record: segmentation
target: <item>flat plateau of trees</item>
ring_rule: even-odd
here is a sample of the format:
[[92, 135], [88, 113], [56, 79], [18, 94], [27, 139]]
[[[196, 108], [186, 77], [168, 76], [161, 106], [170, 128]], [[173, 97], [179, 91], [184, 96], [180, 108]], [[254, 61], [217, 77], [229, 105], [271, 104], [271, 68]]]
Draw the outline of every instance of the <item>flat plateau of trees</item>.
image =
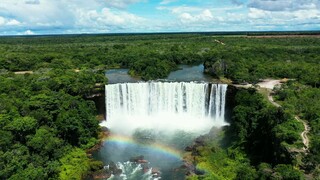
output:
[[[227, 78], [239, 83], [255, 83], [264, 78], [285, 78], [294, 79], [275, 91], [275, 100], [282, 105], [282, 109], [268, 105], [262, 97], [252, 89], [241, 90], [236, 94], [230, 127], [224, 131], [230, 142], [228, 146], [213, 142], [200, 151], [201, 157], [197, 157], [198, 164], [207, 170], [207, 174], [203, 177], [195, 175], [191, 178], [225, 178], [234, 179], [238, 177], [245, 179], [301, 179], [303, 173], [315, 178], [320, 176], [319, 132], [320, 128], [320, 99], [319, 95], [320, 77], [320, 36], [274, 36], [275, 34], [255, 34], [236, 36], [222, 36], [206, 33], [182, 34], [102, 35], [89, 36], [81, 35], [69, 36], [0, 37], [0, 179], [64, 179], [68, 178], [81, 179], [91, 171], [101, 168], [102, 164], [87, 157], [85, 150], [96, 145], [99, 131], [98, 122], [95, 118], [96, 112], [93, 102], [84, 98], [91, 94], [97, 83], [105, 84], [107, 81], [104, 75], [105, 69], [118, 68], [128, 68], [130, 75], [139, 76], [145, 80], [164, 78], [180, 64], [204, 64], [206, 72], [217, 78]], [[293, 115], [297, 115], [308, 122], [311, 128], [310, 135], [310, 151], [307, 156], [298, 156], [290, 154], [288, 147], [303, 147], [300, 137], [303, 127], [295, 120]]]

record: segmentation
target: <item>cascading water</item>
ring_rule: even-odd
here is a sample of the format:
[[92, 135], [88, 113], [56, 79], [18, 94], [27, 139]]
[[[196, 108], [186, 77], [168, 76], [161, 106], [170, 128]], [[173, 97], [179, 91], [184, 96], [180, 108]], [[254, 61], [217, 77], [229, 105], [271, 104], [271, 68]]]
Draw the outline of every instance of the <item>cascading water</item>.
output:
[[[106, 120], [101, 125], [107, 127], [115, 134], [132, 138], [136, 135], [144, 141], [152, 142], [159, 142], [174, 148], [183, 149], [187, 143], [191, 143], [193, 138], [207, 132], [214, 126], [220, 127], [226, 124], [224, 119], [225, 109], [225, 100], [227, 85], [223, 84], [212, 84], [201, 82], [143, 82], [139, 83], [126, 83], [106, 85], [106, 109], [107, 115]], [[107, 161], [119, 161], [124, 162], [133, 156], [144, 155], [151, 164], [161, 169], [161, 173], [165, 169], [169, 170], [170, 168], [180, 166], [177, 159], [173, 160], [172, 158], [167, 159], [161, 155], [158, 157], [157, 153], [152, 152], [139, 145], [132, 147], [132, 143], [124, 145], [122, 140], [119, 139], [118, 144], [109, 147], [115, 149], [105, 153], [109, 156], [115, 156]], [[135, 171], [140, 168], [139, 164], [131, 163], [117, 163], [123, 171], [121, 177], [127, 177], [133, 175], [128, 172], [128, 166]], [[121, 155], [109, 154], [111, 152], [121, 153]], [[150, 173], [147, 179], [154, 179]], [[175, 165], [169, 168], [167, 167], [170, 163]], [[161, 176], [167, 176], [163, 172]], [[134, 154], [138, 152], [142, 154]], [[126, 156], [126, 160], [122, 157]], [[119, 156], [119, 158], [114, 157]]]
[[118, 179], [129, 180], [135, 179], [144, 180], [157, 180], [161, 178], [156, 177], [154, 176], [157, 176], [152, 173], [152, 168], [145, 170], [147, 169], [144, 169], [143, 165], [128, 161], [123, 163], [118, 162], [116, 165], [118, 168], [122, 170], [122, 172], [118, 177], [114, 175], [110, 175], [112, 176], [108, 179], [111, 180], [120, 180]]
[[[131, 133], [135, 128], [154, 128], [167, 131], [173, 129], [173, 130], [198, 131], [207, 130], [213, 126], [221, 126], [226, 124], [224, 120], [225, 97], [226, 93], [227, 85], [223, 84], [214, 84], [190, 82], [145, 82], [141, 83], [127, 83], [106, 85], [106, 95], [107, 121], [102, 124], [114, 130], [118, 130], [122, 132], [126, 131]], [[123, 126], [125, 123], [126, 127]]]

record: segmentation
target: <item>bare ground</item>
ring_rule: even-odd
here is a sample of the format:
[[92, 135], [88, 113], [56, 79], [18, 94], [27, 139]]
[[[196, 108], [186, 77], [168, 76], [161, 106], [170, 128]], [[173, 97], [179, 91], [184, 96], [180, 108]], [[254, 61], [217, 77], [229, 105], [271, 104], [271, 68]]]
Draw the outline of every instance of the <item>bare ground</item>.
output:
[[282, 80], [267, 79], [263, 80], [264, 81], [258, 83], [257, 85], [259, 85], [259, 87], [264, 88], [266, 88], [270, 90], [274, 90], [272, 89], [277, 85], [281, 85], [283, 81], [284, 80]]
[[28, 74], [33, 74], [33, 71], [17, 71], [13, 73], [19, 75]]

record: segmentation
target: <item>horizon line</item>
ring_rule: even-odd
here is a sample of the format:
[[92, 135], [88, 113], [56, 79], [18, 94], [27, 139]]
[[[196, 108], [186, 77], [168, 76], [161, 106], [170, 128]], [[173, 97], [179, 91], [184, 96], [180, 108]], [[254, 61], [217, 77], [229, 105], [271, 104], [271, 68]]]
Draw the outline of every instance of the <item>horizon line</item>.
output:
[[265, 33], [271, 33], [269, 34], [275, 33], [279, 33], [283, 35], [295, 33], [300, 33], [299, 35], [303, 35], [302, 33], [306, 33], [310, 35], [318, 35], [320, 34], [320, 30], [271, 30], [265, 31], [261, 30], [263, 31], [175, 31], [169, 32], [171, 31], [165, 32], [167, 31], [151, 32], [125, 32], [105, 33], [60, 33], [40, 34], [32, 34], [28, 35], [24, 34], [8, 35], [0, 35], [0, 37], [29, 37], [50, 36], [84, 36], [89, 35], [87, 36], [94, 35], [146, 35], [167, 34], [177, 34], [175, 35], [182, 34], [206, 34], [227, 35], [245, 35], [251, 33], [256, 33], [260, 34]]

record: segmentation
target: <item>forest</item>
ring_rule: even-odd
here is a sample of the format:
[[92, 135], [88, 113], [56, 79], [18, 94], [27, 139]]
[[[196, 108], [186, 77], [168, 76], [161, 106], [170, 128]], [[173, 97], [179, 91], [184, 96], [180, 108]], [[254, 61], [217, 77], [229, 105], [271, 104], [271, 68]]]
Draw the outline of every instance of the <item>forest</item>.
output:
[[85, 150], [90, 148], [98, 142], [99, 125], [96, 119], [96, 108], [93, 102], [85, 99], [86, 95], [92, 91], [93, 87], [96, 82], [105, 83], [107, 79], [102, 75], [92, 71], [82, 71], [77, 73], [72, 70], [50, 69], [45, 70], [43, 69], [32, 74], [20, 75], [15, 75], [11, 72], [1, 73], [0, 79], [0, 128], [0, 175], [1, 179], [69, 179], [73, 177], [77, 179], [83, 177], [90, 171], [96, 168], [101, 168], [102, 164], [88, 158]]
[[[308, 177], [320, 180], [320, 143], [319, 139], [320, 127], [320, 91], [320, 38], [316, 35], [297, 37], [277, 37], [265, 38], [253, 35], [218, 35], [203, 33], [177, 34], [80, 35], [60, 36], [0, 37], [0, 179], [80, 179], [101, 168], [103, 164], [88, 157], [86, 151], [97, 144], [100, 130], [99, 122], [96, 118], [97, 110], [93, 102], [89, 97], [97, 83], [106, 84], [105, 70], [115, 68], [128, 68], [130, 75], [140, 77], [145, 80], [149, 80], [165, 78], [181, 64], [204, 64], [206, 72], [214, 78], [229, 79], [236, 83], [256, 83], [263, 78], [289, 78], [288, 83], [275, 90], [274, 99], [283, 106], [279, 108], [273, 107], [256, 89], [239, 89], [235, 96], [230, 126], [225, 129], [218, 140], [208, 139], [208, 145], [199, 149], [200, 153], [196, 158], [198, 167], [206, 171], [206, 175], [192, 175], [189, 179], [304, 179]], [[303, 130], [303, 125], [295, 120], [295, 115], [307, 121], [311, 128], [309, 135], [311, 142], [308, 154], [292, 153], [292, 149], [303, 148], [300, 134]], [[29, 71], [29, 73], [16, 73], [20, 71]]]

